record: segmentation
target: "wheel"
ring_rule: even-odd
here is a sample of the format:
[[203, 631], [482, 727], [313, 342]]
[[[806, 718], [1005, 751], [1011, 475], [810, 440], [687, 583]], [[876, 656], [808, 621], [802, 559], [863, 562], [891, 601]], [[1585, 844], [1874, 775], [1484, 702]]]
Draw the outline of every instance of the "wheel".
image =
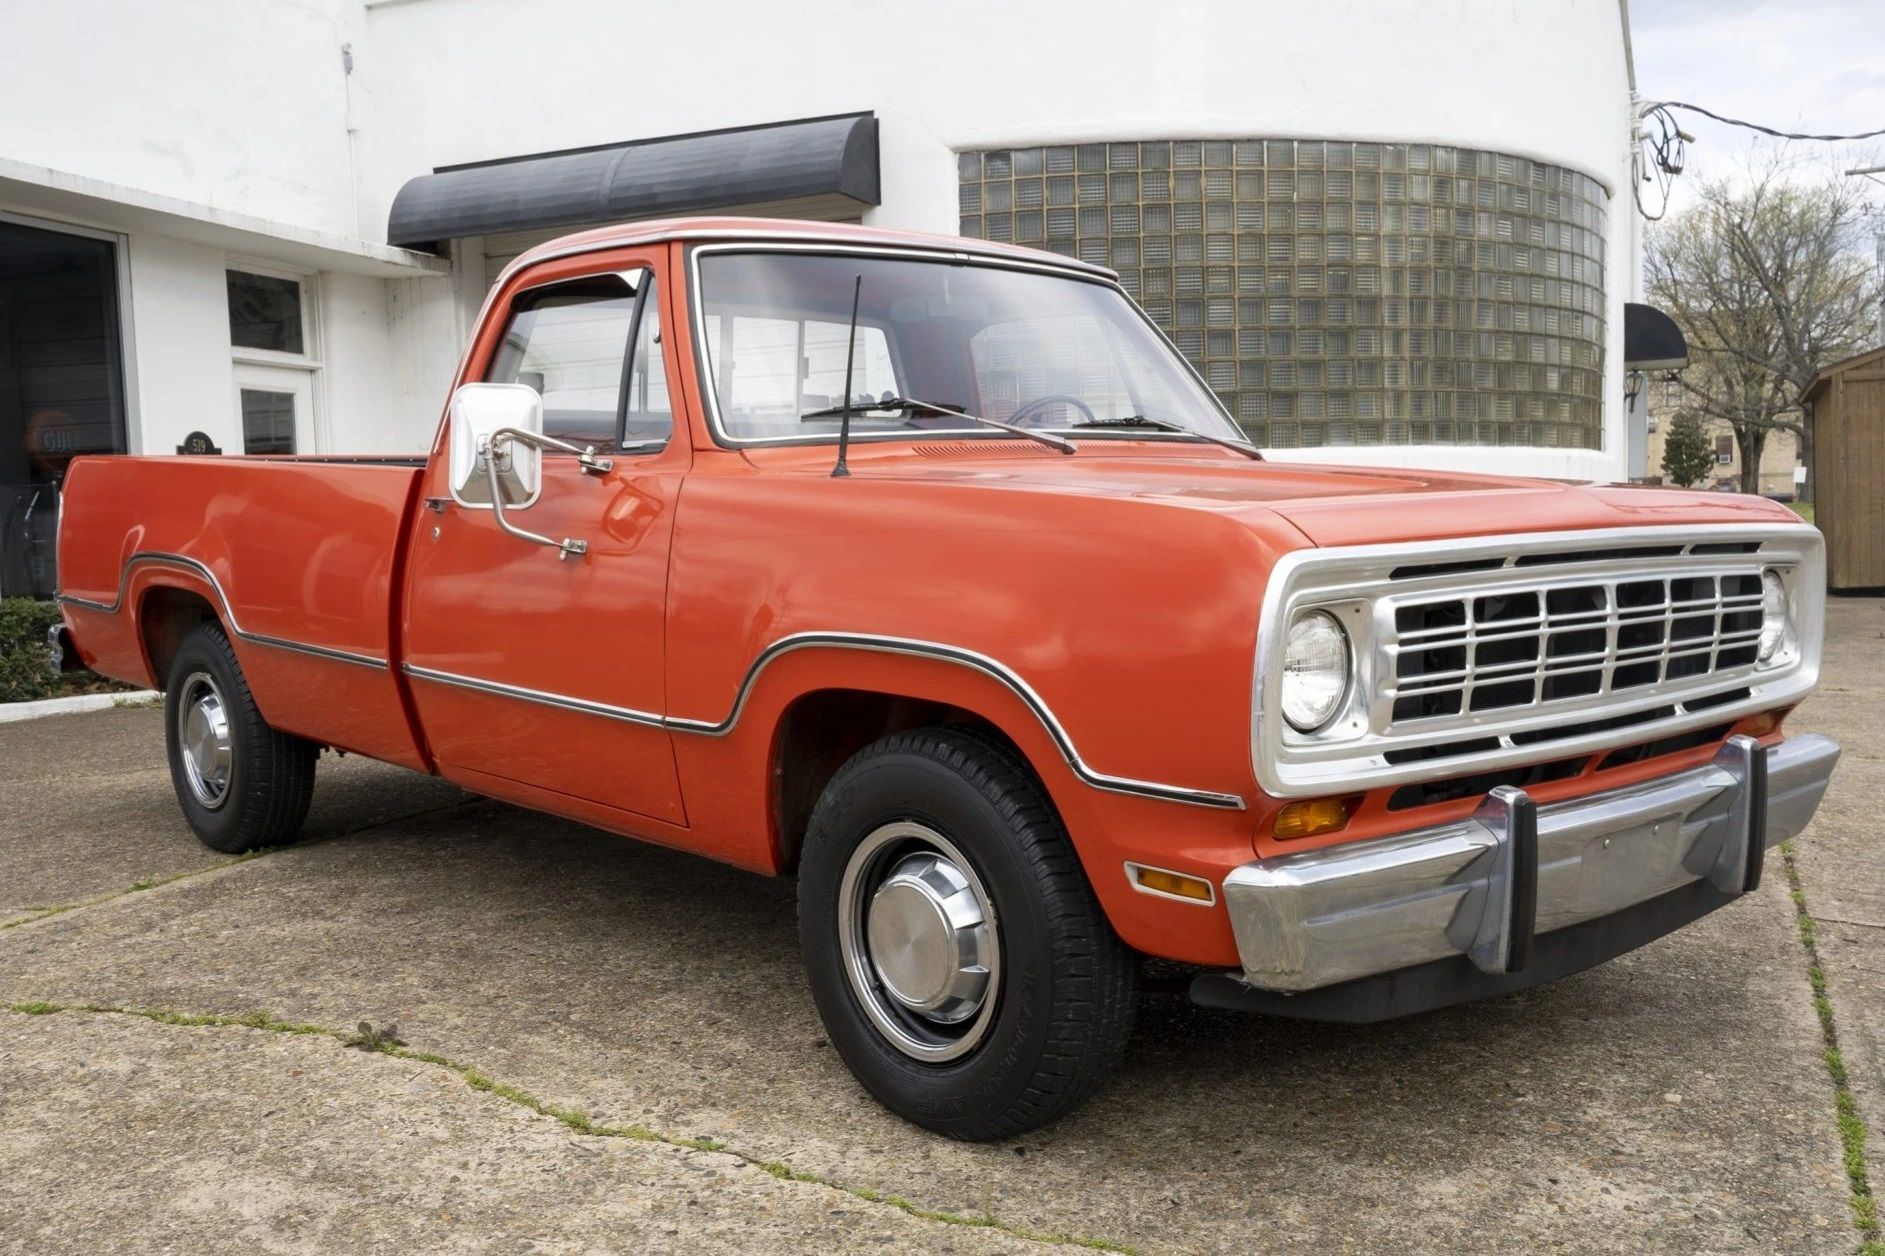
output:
[[188, 824], [204, 844], [221, 852], [236, 853], [288, 843], [298, 835], [311, 803], [317, 745], [271, 728], [261, 717], [225, 633], [218, 624], [206, 623], [193, 630], [183, 641], [169, 669], [165, 700], [167, 752], [173, 785]]
[[798, 888], [800, 940], [811, 989], [830, 1040], [860, 1082], [891, 1111], [932, 1131], [974, 1142], [1014, 1136], [1050, 1123], [1098, 1090], [1124, 1050], [1135, 1011], [1135, 959], [1110, 929], [1050, 801], [1020, 759], [1004, 744], [971, 729], [943, 728], [896, 734], [865, 748], [837, 771], [813, 811], [803, 849]]

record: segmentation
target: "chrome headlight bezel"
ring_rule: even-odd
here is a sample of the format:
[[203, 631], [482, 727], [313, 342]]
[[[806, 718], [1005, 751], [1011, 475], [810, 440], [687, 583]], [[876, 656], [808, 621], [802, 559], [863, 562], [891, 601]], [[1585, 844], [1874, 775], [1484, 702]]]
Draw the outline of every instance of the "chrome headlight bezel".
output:
[[[1283, 655], [1278, 684], [1278, 708], [1288, 726], [1299, 734], [1313, 735], [1328, 728], [1344, 711], [1354, 687], [1355, 675], [1355, 653], [1353, 640], [1337, 615], [1324, 608], [1309, 608], [1294, 615], [1284, 636]], [[1291, 660], [1299, 647], [1332, 650], [1331, 665], [1337, 681], [1327, 695], [1316, 700], [1301, 694], [1303, 672], [1291, 670]], [[1295, 705], [1308, 707], [1293, 713], [1291, 708], [1295, 697], [1304, 697], [1304, 701]], [[1319, 641], [1308, 641], [1311, 633], [1319, 635]]]
[[1761, 631], [1757, 643], [1756, 666], [1770, 669], [1788, 660], [1796, 633], [1792, 602], [1785, 573], [1769, 566], [1762, 571]]

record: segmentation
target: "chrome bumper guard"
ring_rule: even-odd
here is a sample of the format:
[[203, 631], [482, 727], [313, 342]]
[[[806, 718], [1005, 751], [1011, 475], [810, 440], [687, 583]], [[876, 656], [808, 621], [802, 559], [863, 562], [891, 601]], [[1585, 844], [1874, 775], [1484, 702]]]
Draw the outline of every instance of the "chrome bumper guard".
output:
[[1739, 895], [1759, 885], [1766, 849], [1799, 833], [1816, 811], [1841, 750], [1827, 737], [1807, 734], [1766, 749], [1751, 737], [1732, 736], [1708, 765], [1622, 789], [1541, 807], [1518, 788], [1495, 788], [1470, 819], [1386, 838], [1261, 860], [1236, 868], [1225, 880], [1224, 891], [1247, 987], [1274, 992], [1300, 992], [1464, 954], [1482, 973], [1522, 973], [1537, 935], [1607, 916], [1704, 879], [1724, 895]]

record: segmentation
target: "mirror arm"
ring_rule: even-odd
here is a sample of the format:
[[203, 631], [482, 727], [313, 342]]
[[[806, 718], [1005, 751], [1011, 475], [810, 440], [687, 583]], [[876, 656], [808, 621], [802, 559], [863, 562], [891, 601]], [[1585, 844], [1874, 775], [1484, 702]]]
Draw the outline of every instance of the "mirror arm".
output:
[[480, 441], [480, 453], [484, 463], [491, 496], [494, 520], [501, 530], [521, 540], [557, 549], [559, 561], [588, 553], [588, 541], [567, 537], [560, 541], [518, 527], [509, 520], [504, 505], [498, 469], [502, 445], [514, 441], [580, 455], [584, 472], [603, 474], [612, 468], [612, 459], [595, 459], [593, 447], [583, 449], [552, 438], [514, 428], [497, 428]]
[[496, 428], [490, 435], [489, 442], [494, 445], [500, 440], [521, 442], [545, 451], [577, 454], [580, 468], [585, 473], [601, 475], [613, 469], [613, 459], [598, 456], [593, 445], [580, 446], [538, 433], [516, 428]]

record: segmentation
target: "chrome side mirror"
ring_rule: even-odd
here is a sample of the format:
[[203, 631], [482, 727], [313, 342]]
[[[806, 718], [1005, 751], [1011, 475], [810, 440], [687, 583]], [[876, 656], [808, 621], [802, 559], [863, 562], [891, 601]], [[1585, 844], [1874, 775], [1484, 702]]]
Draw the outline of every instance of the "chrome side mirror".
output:
[[461, 505], [491, 508], [498, 528], [519, 539], [557, 549], [559, 561], [587, 553], [588, 542], [574, 538], [556, 539], [523, 529], [510, 522], [506, 512], [527, 508], [536, 501], [541, 489], [541, 454], [546, 450], [575, 455], [584, 475], [605, 475], [614, 468], [611, 458], [598, 456], [593, 446], [578, 446], [543, 434], [542, 400], [536, 389], [524, 385], [478, 383], [462, 385], [453, 395], [449, 421], [449, 472], [453, 496]]
[[521, 384], [470, 383], [460, 386], [452, 396], [448, 419], [450, 488], [455, 499], [464, 506], [526, 508], [535, 502], [541, 490], [541, 449], [529, 440], [492, 441], [499, 430], [540, 436], [543, 426], [542, 399], [536, 390]]

